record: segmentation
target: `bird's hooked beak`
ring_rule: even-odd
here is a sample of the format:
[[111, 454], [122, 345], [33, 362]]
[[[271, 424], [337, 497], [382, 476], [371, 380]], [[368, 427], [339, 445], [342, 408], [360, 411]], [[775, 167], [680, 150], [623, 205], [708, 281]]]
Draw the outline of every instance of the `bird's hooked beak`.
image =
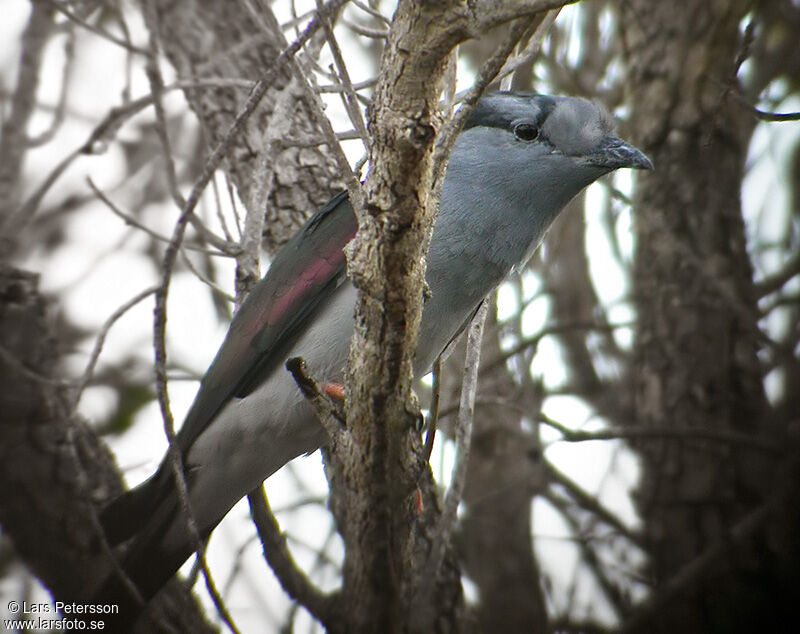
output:
[[650, 170], [654, 169], [652, 162], [643, 152], [615, 136], [609, 135], [604, 138], [600, 146], [585, 158], [584, 164], [591, 166], [613, 170], [621, 168], [628, 168]]

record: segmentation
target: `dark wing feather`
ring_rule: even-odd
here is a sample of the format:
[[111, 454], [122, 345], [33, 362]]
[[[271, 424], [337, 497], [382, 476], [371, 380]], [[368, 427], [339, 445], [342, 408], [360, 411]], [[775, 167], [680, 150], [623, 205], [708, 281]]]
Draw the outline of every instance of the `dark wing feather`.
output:
[[230, 398], [245, 396], [259, 384], [263, 376], [284, 360], [274, 353], [292, 340], [312, 313], [344, 279], [346, 270], [343, 248], [356, 235], [357, 223], [346, 193], [342, 192], [332, 199], [307, 222], [276, 256], [265, 276], [252, 290], [233, 320], [226, 338], [201, 382], [201, 387], [177, 437], [179, 447], [184, 454]]

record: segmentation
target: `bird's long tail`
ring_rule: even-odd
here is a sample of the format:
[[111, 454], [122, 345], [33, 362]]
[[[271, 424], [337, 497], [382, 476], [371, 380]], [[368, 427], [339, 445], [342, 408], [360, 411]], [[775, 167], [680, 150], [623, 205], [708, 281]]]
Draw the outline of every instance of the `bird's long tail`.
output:
[[112, 570], [93, 595], [91, 603], [120, 606], [113, 631], [127, 632], [137, 621], [146, 604], [170, 579], [194, 550], [187, 531], [181, 531], [176, 527], [179, 520], [180, 506], [169, 469], [160, 469], [153, 477], [116, 499], [103, 510], [100, 517], [109, 545], [116, 546], [130, 540], [120, 563], [121, 570]]

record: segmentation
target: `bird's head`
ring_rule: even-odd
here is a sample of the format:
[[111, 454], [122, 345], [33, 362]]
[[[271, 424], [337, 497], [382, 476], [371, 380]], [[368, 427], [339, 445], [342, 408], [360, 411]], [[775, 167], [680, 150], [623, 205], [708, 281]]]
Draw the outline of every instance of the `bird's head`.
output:
[[585, 99], [503, 92], [484, 97], [477, 105], [453, 147], [448, 165], [434, 238], [429, 257], [434, 264], [451, 256], [462, 258], [472, 264], [458, 269], [456, 277], [464, 275], [464, 269], [477, 271], [470, 280], [479, 288], [491, 271], [491, 282], [498, 282], [513, 268], [523, 264], [540, 242], [552, 222], [569, 201], [595, 180], [619, 168], [653, 169], [651, 162], [643, 153], [614, 134], [612, 119], [604, 108]]
[[575, 193], [604, 174], [620, 168], [653, 169], [651, 161], [639, 150], [616, 136], [612, 118], [602, 106], [582, 98], [558, 97], [510, 92], [498, 92], [485, 97], [479, 102], [466, 124], [460, 140], [460, 151], [469, 161], [469, 155], [475, 153], [482, 161], [501, 164], [509, 180], [531, 184], [526, 175], [537, 185], [544, 183], [561, 183]]

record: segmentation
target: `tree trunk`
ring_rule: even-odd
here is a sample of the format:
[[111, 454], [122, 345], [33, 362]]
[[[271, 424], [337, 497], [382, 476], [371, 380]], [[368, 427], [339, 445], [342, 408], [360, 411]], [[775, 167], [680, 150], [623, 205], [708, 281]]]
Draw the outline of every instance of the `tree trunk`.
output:
[[[108, 450], [72, 411], [71, 390], [59, 382], [54, 371], [59, 359], [58, 346], [45, 317], [45, 303], [38, 292], [36, 276], [0, 264], [0, 396], [0, 525], [13, 542], [17, 552], [58, 601], [79, 603], [86, 600], [97, 581], [103, 578], [109, 568], [109, 552], [102, 547], [102, 531], [96, 515], [101, 505], [122, 491], [122, 483]], [[140, 632], [213, 632], [192, 596], [182, 584], [174, 581], [150, 604]]]
[[[630, 90], [636, 95], [633, 122], [640, 145], [654, 161], [656, 172], [641, 177], [636, 187], [636, 249], [634, 285], [638, 317], [633, 384], [637, 424], [654, 429], [701, 429], [778, 437], [771, 425], [762, 385], [763, 373], [757, 354], [760, 338], [753, 274], [747, 252], [740, 197], [747, 148], [755, 120], [731, 98], [725, 85], [735, 81], [735, 61], [740, 48], [739, 25], [751, 3], [694, 0], [676, 5], [633, 0], [625, 5], [622, 16], [630, 67]], [[780, 623], [772, 593], [785, 591], [775, 567], [780, 555], [762, 534], [734, 542], [737, 524], [761, 505], [777, 475], [764, 455], [751, 447], [725, 441], [687, 438], [642, 442], [643, 479], [638, 495], [655, 594], [670, 586], [675, 600], [639, 628], [647, 632], [728, 632], [783, 631], [769, 626]], [[730, 541], [732, 549], [707, 562], [701, 573], [673, 586], [702, 553]], [[771, 521], [766, 515], [759, 528]]]

